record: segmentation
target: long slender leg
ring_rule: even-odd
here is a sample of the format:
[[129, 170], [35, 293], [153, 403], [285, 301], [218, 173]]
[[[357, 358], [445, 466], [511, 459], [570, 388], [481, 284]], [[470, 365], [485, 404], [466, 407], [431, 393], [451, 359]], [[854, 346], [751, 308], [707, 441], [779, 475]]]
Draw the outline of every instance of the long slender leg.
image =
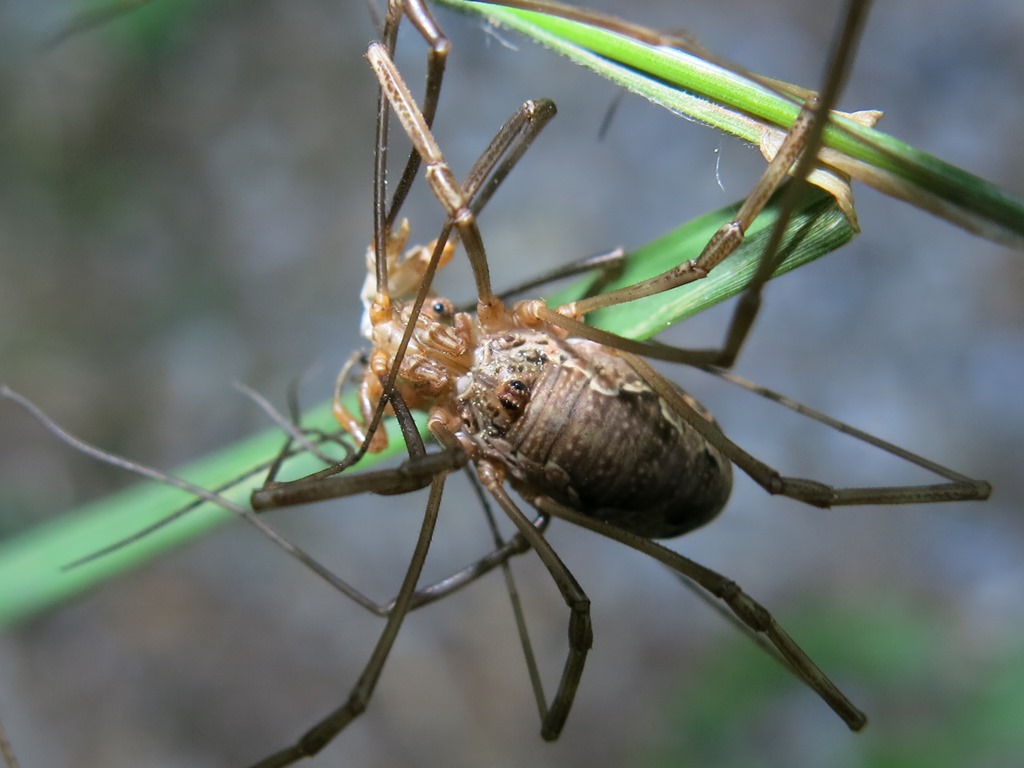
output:
[[867, 722], [866, 716], [858, 709], [850, 701], [777, 623], [768, 610], [750, 597], [735, 583], [723, 576], [655, 542], [622, 530], [605, 522], [589, 517], [545, 497], [530, 500], [541, 510], [619, 542], [650, 556], [691, 580], [720, 600], [751, 630], [766, 637], [800, 678], [822, 698], [844, 721], [853, 730], [860, 730]]
[[[777, 153], [733, 220], [723, 225], [707, 244], [698, 258], [679, 265], [663, 273], [631, 286], [568, 304], [553, 311], [541, 306], [530, 311], [544, 321], [558, 325], [573, 334], [617, 347], [619, 338], [613, 334], [595, 332], [578, 319], [595, 310], [659, 293], [705, 277], [739, 246], [746, 230], [792, 170], [797, 178], [806, 178], [815, 165], [822, 135], [850, 65], [857, 40], [870, 3], [866, 0], [850, 0], [827, 70], [821, 96], [809, 99]], [[723, 344], [720, 348], [701, 350], [671, 350], [671, 360], [678, 362], [728, 367], [733, 364], [757, 316], [761, 301], [761, 290], [776, 266], [777, 249], [788, 222], [797, 191], [792, 187], [786, 190], [787, 198], [758, 271], [748, 285], [735, 310]], [[633, 350], [641, 354], [650, 353], [634, 345]]]
[[745, 200], [734, 218], [718, 229], [696, 259], [685, 262], [639, 283], [559, 307], [559, 312], [572, 316], [580, 316], [596, 310], [667, 291], [705, 277], [728, 257], [742, 242], [745, 232], [789, 173], [793, 165], [802, 155], [807, 144], [817, 108], [813, 101], [803, 109], [776, 155]]
[[[416, 608], [436, 601], [473, 582], [499, 565], [504, 569], [511, 557], [530, 551], [530, 544], [519, 532], [488, 554], [468, 565], [459, 571], [431, 585], [418, 590], [412, 601], [411, 608]], [[550, 521], [549, 515], [539, 514], [530, 523], [541, 536]], [[386, 615], [393, 608], [394, 600], [381, 609], [380, 615]], [[531, 652], [524, 649], [524, 653], [530, 656]]]
[[[588, 653], [593, 643], [593, 630], [590, 615], [590, 600], [571, 572], [561, 560], [550, 544], [531, 523], [504, 488], [504, 467], [485, 459], [475, 458], [474, 462], [480, 482], [507, 514], [520, 533], [538, 555], [551, 576], [570, 611], [568, 634], [569, 648], [557, 690], [549, 705], [545, 702], [538, 675], [534, 688], [542, 720], [541, 735], [546, 740], [554, 740], [558, 738], [571, 708]], [[459, 444], [447, 421], [450, 417], [435, 410], [429, 422], [430, 431], [442, 446], [453, 448]]]
[[[586, 296], [594, 295], [600, 292], [604, 286], [618, 278], [624, 269], [626, 261], [626, 252], [621, 248], [616, 248], [607, 252], [585, 257], [561, 266], [556, 267], [534, 278], [522, 282], [505, 289], [499, 294], [499, 298], [504, 301], [564, 279], [574, 277], [582, 274], [595, 273], [596, 277], [586, 290]], [[459, 306], [456, 311], [471, 311], [474, 306]]]
[[[424, 118], [428, 126], [432, 125], [436, 112], [450, 43], [439, 27], [422, 0], [389, 0], [381, 39], [392, 58], [396, 50], [398, 29], [403, 13], [409, 19], [428, 45], [427, 72], [423, 108]], [[390, 231], [409, 191], [420, 164], [420, 155], [413, 149], [410, 153], [390, 203], [382, 220], [385, 230]], [[386, 170], [388, 121], [386, 113], [378, 124], [378, 146], [381, 150], [381, 160]], [[380, 209], [384, 210], [383, 194], [385, 185], [380, 184]]]
[[[274, 479], [283, 459], [292, 454], [291, 441], [302, 435], [297, 394], [294, 389], [290, 391], [291, 422], [287, 422], [264, 398], [246, 388], [246, 393], [290, 434], [289, 439], [273, 464], [262, 489], [255, 494], [254, 511], [321, 500], [344, 497], [368, 491], [384, 495], [394, 495], [424, 488], [437, 472], [446, 472], [465, 465], [465, 456], [459, 448], [439, 454], [428, 455], [413, 418], [400, 393], [392, 392], [392, 401], [399, 424], [403, 432], [410, 457], [402, 466], [384, 471], [332, 477], [319, 481], [298, 480], [291, 483], [277, 483]], [[469, 584], [497, 567], [503, 568], [532, 680], [537, 677], [525, 625], [508, 562], [510, 558], [529, 550], [529, 543], [518, 533], [508, 541], [502, 540], [494, 522], [493, 515], [473, 473], [467, 469], [467, 474], [477, 494], [495, 541], [495, 549], [462, 569], [435, 583], [417, 590], [412, 597], [410, 610], [436, 601]], [[394, 609], [397, 598], [380, 605], [349, 585], [344, 593], [361, 606], [382, 617], [388, 616]], [[550, 518], [540, 514], [531, 524], [542, 533]], [[360, 355], [352, 355], [338, 380], [343, 382], [350, 367], [356, 363]], [[333, 464], [332, 458], [321, 456], [325, 463]]]
[[[415, 147], [411, 151], [390, 208], [386, 205], [388, 138], [390, 112], [383, 88], [378, 88], [378, 96], [373, 181], [373, 246], [376, 257], [375, 268], [378, 303], [388, 304], [388, 250], [393, 224], [422, 159]], [[430, 47], [424, 105], [426, 116], [422, 118], [428, 126], [432, 123], [440, 91], [449, 43], [421, 0], [389, 0], [381, 36], [383, 42], [375, 43], [392, 56], [396, 48], [398, 30], [403, 14], [408, 16]], [[320, 476], [327, 476], [342, 471], [356, 462], [373, 446], [375, 451], [383, 448], [383, 440], [376, 434], [397, 373], [397, 360], [382, 392], [378, 393], [377, 406], [367, 425], [358, 449], [348, 460], [321, 471]], [[336, 411], [342, 424], [347, 424], [353, 434], [359, 433], [356, 423], [343, 408]], [[438, 242], [433, 259], [439, 259], [448, 237], [446, 233]], [[407, 345], [411, 327], [407, 331], [403, 347]]]
[[[856, 487], [838, 488], [808, 479], [783, 476], [741, 448], [727, 437], [718, 426], [700, 415], [680, 396], [676, 387], [662, 377], [643, 359], [626, 354], [631, 365], [646, 381], [681, 417], [710, 443], [771, 494], [780, 494], [820, 507], [866, 504], [930, 503], [948, 501], [981, 500], [987, 498], [991, 490], [988, 483], [972, 479], [900, 448], [763, 388], [759, 388], [761, 393], [793, 409], [945, 478], [949, 482], [891, 487]], [[733, 376], [729, 379], [737, 384], [743, 380]]]
[[554, 103], [546, 98], [533, 101], [529, 101], [518, 107], [499, 129], [468, 173], [461, 186], [469, 207], [474, 215], [478, 215], [541, 131], [555, 115], [557, 110]]
[[[410, 458], [399, 467], [389, 470], [332, 476], [314, 481], [303, 479], [290, 483], [275, 483], [268, 479], [263, 488], [251, 495], [251, 503], [255, 511], [370, 492], [386, 495], [395, 495], [414, 491], [424, 487], [440, 474], [465, 466], [467, 457], [458, 445], [440, 453], [428, 454], [409, 409], [399, 391], [391, 391], [391, 401], [402, 431]], [[514, 607], [518, 605], [506, 560], [530, 548], [520, 533], [508, 542], [502, 541], [498, 535], [489, 509], [483, 499], [485, 513], [495, 534], [495, 549], [476, 562], [440, 581], [414, 593], [410, 601], [410, 609], [425, 605], [455, 591], [500, 565], [504, 568]], [[341, 591], [360, 605], [381, 616], [389, 616], [397, 606], [398, 598], [383, 606], [376, 603], [342, 581], [346, 588]], [[540, 530], [547, 526], [547, 517], [540, 516], [532, 522]], [[520, 633], [524, 638], [524, 649], [529, 648], [519, 610], [516, 617], [520, 619]], [[296, 403], [294, 417], [298, 420]]]
[[[102, 450], [65, 431], [28, 399], [0, 384], [0, 397], [12, 400], [28, 411], [59, 439], [77, 449], [101, 461], [194, 495], [196, 500], [134, 535], [66, 565], [65, 569], [74, 568], [128, 545], [206, 503], [214, 504], [244, 519], [337, 590], [365, 609], [381, 617], [388, 617], [396, 608], [397, 598], [385, 603], [377, 603], [334, 574], [308, 553], [285, 539], [250, 512], [221, 495], [219, 490], [208, 491], [162, 471], [136, 463]], [[529, 543], [518, 533], [484, 556], [447, 577], [414, 593], [410, 601], [410, 610], [436, 601], [468, 585], [514, 557], [529, 550]], [[411, 459], [408, 470], [398, 478], [417, 477], [418, 487], [426, 487], [440, 471], [448, 471], [464, 464], [461, 458], [449, 464], [445, 461], [433, 462], [429, 460], [418, 467]], [[367, 485], [356, 476], [346, 476], [354, 482], [346, 487], [334, 486], [341, 497], [363, 492], [375, 485], [384, 492], [394, 487], [395, 479], [387, 474], [378, 474], [374, 482]], [[530, 523], [540, 535], [546, 529], [549, 519], [541, 513]], [[242, 477], [246, 479], [267, 467], [263, 465]]]
[[549, 706], [539, 699], [542, 720], [541, 735], [546, 740], [557, 740], [566, 721], [582, 674], [586, 658], [593, 642], [593, 631], [590, 616], [590, 600], [574, 577], [549, 544], [529, 523], [528, 519], [504, 489], [502, 469], [485, 461], [478, 461], [476, 465], [482, 484], [489, 491], [539, 556], [551, 575], [570, 611], [568, 635], [569, 649], [557, 690]]
[[[374, 443], [377, 430], [422, 307], [428, 295], [434, 275], [445, 254], [452, 227], [458, 228], [477, 276], [478, 296], [490, 297], [478, 302], [483, 317], [503, 316], [500, 302], [491, 293], [486, 257], [474, 216], [487, 202], [538, 133], [555, 113], [554, 104], [547, 100], [526, 103], [505, 123], [471, 170], [464, 186], [459, 185], [445, 162], [423, 116], [382, 44], [372, 43], [368, 57], [387, 72], [381, 78], [374, 192], [376, 272], [377, 294], [374, 305], [386, 313], [391, 305], [386, 255], [389, 233], [384, 230], [383, 194], [388, 110], [386, 101], [392, 103], [413, 143], [415, 152], [431, 159], [427, 177], [449, 217], [434, 243], [433, 252], [422, 270], [421, 287], [415, 299], [400, 343], [395, 352], [389, 373], [376, 392], [376, 382], [370, 382], [374, 388], [367, 402], [377, 399], [377, 405], [367, 422], [359, 448], [348, 460], [318, 472], [315, 477], [326, 477], [342, 471], [360, 459]], [[354, 423], [354, 419], [342, 408], [338, 408], [341, 423]]]
[[435, 141], [423, 116], [384, 47], [378, 43], [372, 43], [366, 54], [380, 82], [382, 92], [391, 105], [413, 143], [416, 150], [423, 158], [426, 165], [426, 177], [434, 193], [457, 229], [470, 259], [476, 283], [479, 321], [486, 328], [500, 312], [500, 305], [492, 290], [484, 246], [470, 202], [446, 162], [440, 148]]
[[[529, 635], [519, 594], [509, 561], [505, 560], [501, 565], [523, 653], [539, 713], [543, 719], [546, 706], [546, 700], [539, 670]], [[484, 489], [471, 470], [467, 469], [466, 473], [483, 510], [491, 530], [493, 539], [498, 549], [506, 545], [498, 528]], [[515, 538], [526, 542], [521, 533], [517, 533]], [[546, 522], [549, 518], [545, 515], [541, 515]]]
[[[504, 488], [504, 468], [487, 460], [477, 459], [475, 465], [481, 483], [504, 510], [523, 537], [538, 555], [552, 577], [570, 611], [568, 638], [569, 649], [557, 690], [549, 706], [545, 701], [537, 672], [528, 658], [542, 723], [541, 734], [545, 740], [555, 740], [561, 732], [573, 701], [593, 639], [593, 631], [590, 616], [590, 601], [574, 577], [549, 544], [512, 499]], [[458, 442], [446, 423], [443, 415], [434, 413], [430, 421], [430, 430], [443, 446], [453, 448]]]
[[[555, 114], [555, 105], [547, 99], [523, 104], [503, 125], [473, 166], [460, 189], [460, 198], [466, 200], [471, 217], [480, 211], [538, 134]], [[335, 413], [341, 423], [357, 425], [349, 432], [363, 436], [358, 449], [346, 459], [315, 474], [310, 479], [326, 477], [340, 472], [356, 463], [373, 444], [384, 410], [415, 327], [415, 323], [429, 294], [434, 275], [448, 253], [448, 240], [454, 223], [450, 216], [434, 243], [433, 251], [424, 265], [418, 261], [414, 268], [420, 273], [419, 290], [415, 297], [401, 341], [395, 352], [388, 376], [371, 392], [362, 393], [369, 403], [376, 399], [377, 404], [365, 428], [341, 405], [339, 390], [346, 368], [339, 376], [335, 391]], [[381, 283], [381, 274], [387, 281], [387, 270], [380, 267], [388, 258], [377, 255], [378, 276], [377, 301], [382, 307], [391, 304], [387, 287], [389, 282]], [[419, 114], [414, 102], [406, 101], [402, 105]], [[472, 263], [482, 263], [486, 269], [486, 255], [481, 254]], [[613, 271], [615, 266], [605, 266], [606, 273]], [[400, 76], [395, 70], [393, 74], [401, 84]], [[404, 95], [411, 99], [406, 88]]]
[[169, 473], [163, 472], [100, 449], [71, 434], [59, 426], [31, 401], [4, 385], [0, 384], [0, 398], [10, 399], [28, 412], [56, 437], [73, 448], [106, 464], [124, 469], [135, 474], [184, 491], [198, 499], [219, 506], [244, 520], [339, 591], [349, 595], [348, 585], [337, 577], [304, 550], [285, 539], [272, 528], [250, 511], [225, 498]]
[[429, 549], [439, 510], [445, 475], [436, 475], [431, 485], [430, 497], [427, 504], [419, 537], [397, 597], [394, 609], [389, 615], [381, 635], [364, 670], [345, 703], [328, 714], [292, 745], [254, 764], [253, 768], [282, 768], [319, 752], [329, 743], [350, 723], [364, 711], [376, 685], [405, 617], [409, 611], [413, 595]]
[[[383, 45], [374, 42], [367, 53], [381, 82], [381, 92], [392, 105], [414, 143], [415, 151], [430, 159], [426, 176], [436, 195], [448, 214], [448, 219], [435, 241], [433, 253], [424, 268], [420, 290], [413, 303], [401, 341], [394, 354], [390, 370], [377, 395], [377, 404], [365, 428], [364, 438], [355, 453], [346, 461], [320, 471], [310, 478], [323, 478], [342, 471], [356, 462], [366, 453], [373, 441], [414, 329], [417, 318], [428, 295], [433, 278], [444, 253], [452, 227], [457, 227], [467, 251], [477, 279], [478, 297], [478, 319], [482, 325], [505, 321], [501, 302], [491, 292], [486, 256], [474, 215], [487, 201], [538, 133], [554, 114], [554, 104], [547, 100], [526, 103], [506, 122], [470, 171], [465, 188], [459, 185], [430, 133], [429, 127]], [[383, 150], [380, 128], [386, 120], [388, 111], [382, 97], [378, 117], [378, 163], [375, 172], [375, 253], [381, 254], [387, 239], [382, 227], [382, 181], [385, 170], [380, 160]], [[377, 255], [377, 296], [374, 304], [386, 312], [389, 305], [386, 259]]]
[[[556, 113], [555, 104], [548, 99], [523, 104], [507, 119], [475, 162], [461, 185], [462, 197], [474, 215], [478, 215], [541, 131]], [[401, 256], [401, 281], [388, 279], [388, 296], [393, 299], [408, 299], [412, 293], [408, 290], [397, 290], [393, 285], [418, 286], [420, 294], [429, 295], [433, 270], [447, 262], [450, 246], [446, 244], [453, 222], [448, 220], [434, 244], [432, 256], [439, 253], [441, 261], [437, 266], [432, 264], [425, 248], [412, 249]], [[593, 259], [589, 262], [565, 269], [563, 274], [546, 276], [533, 284], [538, 284], [591, 269], [600, 269], [612, 277], [621, 266], [624, 254], [620, 249]], [[408, 231], [404, 228], [396, 237], [394, 261], [399, 261], [397, 252], [404, 248]]]

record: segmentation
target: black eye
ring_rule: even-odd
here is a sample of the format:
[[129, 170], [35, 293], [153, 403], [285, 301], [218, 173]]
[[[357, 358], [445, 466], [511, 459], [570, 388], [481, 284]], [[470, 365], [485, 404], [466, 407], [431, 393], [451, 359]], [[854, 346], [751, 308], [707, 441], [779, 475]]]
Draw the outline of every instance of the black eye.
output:
[[523, 393], [528, 391], [527, 385], [521, 381], [517, 380], [513, 380], [508, 383], [508, 387], [518, 392]]
[[430, 306], [431, 311], [437, 319], [442, 320], [450, 319], [454, 314], [454, 308], [451, 302], [445, 299], [435, 299]]

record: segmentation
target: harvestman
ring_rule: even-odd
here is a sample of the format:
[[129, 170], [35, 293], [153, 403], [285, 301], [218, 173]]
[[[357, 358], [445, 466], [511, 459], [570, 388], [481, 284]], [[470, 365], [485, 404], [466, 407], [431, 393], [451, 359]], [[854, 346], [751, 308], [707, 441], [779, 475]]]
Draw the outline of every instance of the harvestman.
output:
[[[555, 109], [549, 101], [526, 102], [510, 119], [461, 185], [450, 170], [431, 132], [448, 43], [421, 3], [390, 2], [382, 41], [371, 44], [367, 55], [381, 88], [375, 192], [374, 290], [366, 292], [366, 330], [373, 345], [361, 383], [359, 414], [350, 413], [335, 396], [335, 416], [362, 445], [351, 460], [295, 482], [272, 482], [252, 495], [253, 508], [259, 510], [351, 494], [355, 477], [338, 475], [365, 453], [381, 450], [387, 439], [379, 423], [389, 402], [396, 407], [408, 444], [411, 428], [402, 413], [408, 408], [428, 411], [428, 426], [453, 470], [467, 456], [485, 487], [550, 572], [570, 612], [569, 647], [558, 688], [550, 702], [537, 690], [544, 739], [556, 739], [566, 720], [592, 640], [588, 597], [550, 545], [505, 489], [506, 482], [542, 514], [561, 517], [650, 555], [720, 599], [749, 629], [764, 636], [799, 677], [812, 688], [856, 731], [867, 721], [776, 623], [767, 611], [727, 579], [650, 540], [682, 534], [711, 520], [725, 506], [734, 463], [768, 491], [819, 506], [985, 499], [989, 487], [852, 430], [854, 435], [938, 473], [950, 482], [902, 487], [834, 488], [816, 481], [782, 476], [728, 439], [702, 407], [658, 374], [635, 353], [703, 366], [731, 365], [749, 329], [758, 300], [760, 273], [737, 312], [722, 350], [682, 350], [633, 342], [586, 326], [582, 318], [591, 311], [664, 291], [705, 276], [736, 249], [744, 232], [796, 163], [795, 175], [806, 176], [813, 166], [825, 114], [834, 101], [865, 5], [854, 3], [822, 96], [811, 99], [734, 221], [722, 226], [698, 258], [640, 284], [552, 309], [536, 299], [507, 307], [491, 290], [486, 254], [475, 215]], [[392, 478], [416, 477], [431, 489], [418, 545], [381, 637], [351, 696], [292, 745], [257, 764], [261, 767], [283, 766], [317, 753], [365, 709], [414, 593], [439, 507], [445, 475], [436, 466], [421, 472], [421, 457], [413, 455]], [[448, 217], [435, 243], [403, 253], [408, 232], [404, 223], [394, 232], [395, 217], [421, 159], [429, 185]], [[451, 257], [453, 228], [466, 250], [477, 286], [476, 314], [453, 312], [450, 302], [429, 293], [435, 271]], [[404, 11], [430, 46], [425, 105], [421, 111], [392, 61], [395, 37]], [[383, 201], [389, 108], [394, 111], [414, 146], [390, 210]], [[634, 440], [621, 450], [599, 429], [608, 424]], [[387, 492], [387, 471], [375, 474]]]
[[[647, 553], [722, 601], [749, 629], [766, 637], [790, 667], [854, 729], [864, 726], [865, 718], [760, 606], [730, 581], [649, 539], [678, 535], [710, 521], [726, 503], [733, 463], [765, 488], [818, 506], [867, 503], [903, 503], [986, 498], [988, 487], [762, 390], [764, 394], [947, 478], [950, 482], [895, 488], [833, 488], [814, 481], [784, 477], [731, 442], [698, 404], [654, 371], [637, 353], [702, 366], [731, 365], [748, 331], [774, 257], [766, 255], [735, 315], [722, 350], [682, 350], [635, 342], [592, 329], [582, 321], [590, 311], [660, 292], [705, 276], [734, 251], [745, 230], [789, 172], [804, 178], [813, 166], [823, 122], [814, 116], [827, 113], [835, 98], [856, 35], [843, 37], [820, 99], [809, 103], [734, 221], [722, 227], [697, 259], [641, 284], [552, 309], [537, 300], [506, 306], [491, 290], [484, 246], [474, 218], [555, 110], [544, 100], [526, 103], [501, 130], [461, 185], [454, 177], [431, 133], [449, 43], [420, 1], [390, 1], [380, 43], [372, 43], [367, 54], [381, 87], [375, 172], [374, 289], [367, 294], [367, 324], [373, 346], [360, 388], [360, 414], [351, 414], [336, 395], [336, 418], [362, 445], [345, 461], [305, 479], [286, 483], [271, 482], [252, 496], [255, 510], [369, 491], [394, 494], [431, 486], [417, 546], [396, 599], [378, 607], [342, 585], [345, 593], [388, 618], [380, 639], [349, 699], [292, 745], [256, 765], [285, 766], [318, 752], [366, 707], [406, 613], [457, 588], [530, 547], [537, 552], [570, 609], [569, 650], [557, 692], [548, 705], [531, 664], [545, 739], [557, 738], [569, 712], [592, 638], [587, 595], [541, 534], [552, 514]], [[416, 590], [440, 505], [445, 476], [469, 460], [483, 484], [516, 526], [517, 535], [483, 559], [431, 588]], [[433, 245], [403, 253], [407, 232], [404, 224], [394, 231], [396, 216], [423, 159], [431, 187], [449, 219]], [[428, 291], [435, 271], [452, 256], [452, 228], [465, 247], [477, 283], [477, 314], [460, 313]], [[613, 408], [645, 438], [626, 466], [598, 468], [592, 414]], [[427, 84], [422, 110], [416, 103], [391, 60], [403, 12], [429, 44]], [[396, 470], [339, 475], [368, 451], [380, 451], [387, 439], [380, 425], [386, 406], [398, 416], [410, 458]], [[414, 146], [389, 210], [383, 203], [389, 108], [395, 111]], [[553, 410], [542, 405], [555, 394], [574, 396], [580, 404], [573, 441], [552, 437]], [[408, 409], [429, 410], [429, 428], [444, 450], [427, 454]], [[506, 481], [541, 514], [531, 522], [504, 488]], [[542, 466], [535, 456], [539, 439], [559, 457]], [[852, 2], [848, 31], [857, 29], [865, 4]], [[598, 487], [598, 475], [615, 479], [611, 486]], [[685, 488], [677, 480], [687, 473], [695, 480]], [[639, 488], [654, 488], [645, 498]]]

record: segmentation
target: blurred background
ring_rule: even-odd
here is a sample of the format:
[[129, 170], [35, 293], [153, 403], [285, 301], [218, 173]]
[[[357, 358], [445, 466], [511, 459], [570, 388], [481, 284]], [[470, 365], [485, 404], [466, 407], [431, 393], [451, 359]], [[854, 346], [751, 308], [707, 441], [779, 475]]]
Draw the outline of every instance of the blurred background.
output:
[[[722, 519], [674, 544], [682, 553], [733, 578], [762, 602], [872, 719], [866, 732], [853, 736], [817, 698], [645, 557], [556, 522], [549, 538], [592, 598], [596, 641], [570, 719], [558, 743], [544, 744], [501, 579], [495, 576], [408, 618], [368, 712], [311, 765], [525, 765], [1006, 766], [1024, 760], [1024, 483], [1020, 469], [1024, 435], [1024, 260], [864, 187], [856, 189], [863, 234], [845, 249], [770, 286], [764, 310], [738, 366], [739, 373], [994, 486], [990, 502], [823, 511], [768, 496], [742, 477]], [[375, 84], [362, 54], [375, 33], [365, 6], [334, 0], [154, 1], [138, 13], [45, 47], [86, 3], [4, 0], [0, 13], [0, 379], [30, 396], [76, 434], [140, 461], [169, 469], [266, 427], [265, 417], [231, 388], [240, 380], [282, 405], [288, 383], [304, 374], [306, 402], [325, 400], [340, 361], [359, 344], [357, 296], [370, 229]], [[348, 695], [382, 627], [245, 526], [234, 525], [0, 637], [0, 711], [24, 766], [239, 766], [282, 747]], [[597, 130], [616, 94], [615, 87], [523, 40], [438, 8], [436, 17], [454, 42], [435, 132], [457, 174], [464, 173], [505, 117], [526, 98], [551, 96], [560, 112], [481, 217], [496, 285], [508, 285], [547, 266], [619, 245], [635, 247], [694, 216], [743, 197], [764, 167], [756, 151], [630, 96], [624, 99], [605, 138]], [[884, 109], [883, 129], [1020, 195], [1024, 8], [1014, 0], [896, 0], [874, 8], [842, 107]], [[807, 0], [595, 3], [659, 29], [685, 26], [710, 48], [760, 73], [814, 87], [840, 5]], [[693, 371], [673, 370], [672, 377], [711, 407], [730, 437], [779, 470], [838, 484], [920, 482], [914, 469]], [[0, 528], [8, 536], [135, 481], [60, 444], [10, 403], [0, 403]], [[395, 593], [425, 502], [420, 495], [277, 512], [274, 524], [379, 600]], [[535, 556], [514, 563], [549, 690], [564, 657], [567, 612]], [[488, 538], [472, 500], [452, 482], [427, 574], [444, 575], [481, 554]], [[661, 338], [683, 345], [716, 343], [728, 309], [703, 314]], [[420, 184], [408, 208], [416, 238], [433, 238], [441, 209]], [[407, 32], [398, 63], [418, 87], [425, 47]], [[444, 278], [451, 296], [472, 297], [469, 270], [454, 266]]]

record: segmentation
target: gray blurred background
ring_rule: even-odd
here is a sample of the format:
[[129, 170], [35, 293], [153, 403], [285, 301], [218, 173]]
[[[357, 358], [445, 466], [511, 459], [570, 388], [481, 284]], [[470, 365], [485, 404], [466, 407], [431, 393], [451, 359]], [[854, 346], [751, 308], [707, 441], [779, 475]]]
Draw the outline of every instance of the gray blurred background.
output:
[[[863, 188], [857, 189], [863, 235], [844, 250], [775, 284], [738, 368], [740, 373], [993, 485], [987, 504], [818, 511], [768, 496], [741, 477], [725, 516], [675, 544], [685, 554], [734, 578], [764, 603], [872, 718], [867, 732], [854, 736], [818, 700], [646, 558], [558, 523], [549, 537], [593, 600], [595, 647], [561, 741], [543, 744], [501, 580], [495, 577], [409, 618], [367, 714], [311, 765], [573, 766], [578, 765], [1011, 765], [1024, 759], [1024, 525], [1020, 451], [1024, 445], [1024, 265], [1016, 255]], [[281, 404], [289, 381], [308, 371], [307, 402], [324, 400], [340, 360], [359, 344], [357, 291], [369, 238], [374, 84], [362, 54], [374, 31], [362, 3], [310, 0], [200, 3], [159, 0], [138, 14], [44, 51], [40, 46], [83, 6], [77, 3], [0, 2], [0, 376], [87, 439], [146, 463], [170, 468], [265, 427], [265, 418], [231, 388], [239, 379]], [[348, 694], [381, 627], [245, 526], [231, 527], [0, 637], [0, 711], [25, 766], [240, 766], [283, 746]], [[476, 21], [436, 11], [454, 44], [435, 132], [457, 174], [465, 171], [504, 118], [527, 97], [551, 96], [561, 111], [481, 218], [497, 285], [508, 285], [549, 265], [618, 245], [638, 246], [688, 218], [743, 197], [764, 165], [755, 151], [629, 96], [602, 141], [596, 129], [616, 94], [614, 87], [523, 40], [487, 34]], [[843, 107], [885, 109], [884, 130], [1020, 194], [1024, 9], [1017, 0], [895, 0], [874, 9]], [[759, 72], [810, 86], [817, 84], [838, 2], [614, 3], [593, 4], [660, 28], [688, 27], [706, 46]], [[710, 406], [732, 438], [775, 467], [837, 484], [921, 481], [913, 469], [690, 370], [671, 375]], [[0, 525], [10, 534], [134, 481], [61, 445], [11, 405], [0, 403]], [[381, 600], [394, 592], [417, 529], [423, 497], [278, 512], [275, 524]], [[533, 555], [515, 564], [549, 689], [563, 660], [568, 613]], [[487, 538], [471, 500], [453, 486], [427, 571], [439, 576], [480, 554]], [[726, 315], [716, 310], [676, 328], [666, 340], [703, 345], [719, 340]], [[421, 239], [434, 237], [440, 208], [419, 184], [408, 212]], [[399, 65], [419, 84], [424, 46], [412, 33], [402, 38]], [[453, 297], [472, 296], [467, 268], [444, 276]]]

